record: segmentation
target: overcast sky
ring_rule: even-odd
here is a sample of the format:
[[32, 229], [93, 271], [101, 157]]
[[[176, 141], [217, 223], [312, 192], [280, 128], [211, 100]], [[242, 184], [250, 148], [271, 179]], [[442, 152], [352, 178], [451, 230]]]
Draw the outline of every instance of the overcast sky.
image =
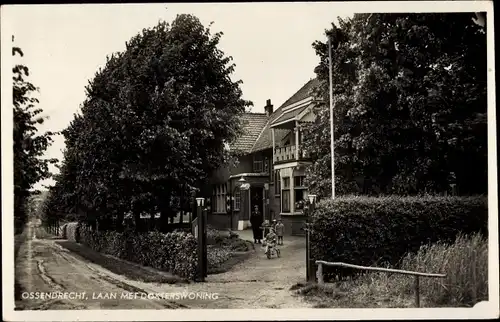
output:
[[[268, 3], [248, 4], [183, 4], [113, 5], [68, 5], [22, 6], [12, 8], [10, 13], [16, 17], [13, 23], [16, 44], [26, 53], [22, 60], [30, 69], [30, 81], [40, 88], [40, 107], [49, 118], [40, 130], [56, 131], [65, 129], [85, 97], [84, 87], [106, 60], [106, 55], [125, 49], [125, 42], [145, 28], [155, 26], [160, 19], [171, 23], [177, 14], [187, 13], [194, 14], [207, 26], [213, 20], [212, 29], [214, 33], [220, 31], [224, 33], [219, 46], [227, 55], [233, 56], [236, 66], [233, 80], [242, 80], [243, 98], [255, 102], [251, 112], [262, 112], [266, 99], [271, 99], [276, 108], [313, 76], [318, 59], [311, 45], [316, 40], [325, 40], [324, 30], [340, 15], [344, 16], [352, 14], [336, 12], [331, 4], [303, 4], [299, 3], [277, 4]], [[58, 136], [47, 152], [47, 156], [61, 159], [65, 140]]]
[[[266, 99], [271, 99], [276, 108], [310, 79], [314, 77], [314, 67], [318, 64], [318, 59], [311, 45], [316, 40], [326, 40], [324, 32], [337, 17], [352, 16], [354, 12], [383, 9], [380, 4], [366, 3], [317, 3], [310, 3], [158, 4], [98, 5], [42, 5], [16, 6], [8, 8], [8, 24], [15, 36], [15, 44], [24, 50], [23, 63], [30, 68], [30, 81], [40, 88], [40, 107], [49, 118], [40, 130], [58, 131], [66, 128], [85, 97], [84, 87], [94, 75], [98, 68], [104, 65], [107, 55], [125, 49], [125, 42], [145, 28], [154, 26], [161, 20], [171, 22], [177, 14], [187, 13], [194, 14], [207, 26], [213, 20], [212, 32], [222, 31], [224, 34], [220, 42], [220, 48], [228, 55], [233, 56], [236, 67], [233, 80], [242, 80], [243, 98], [254, 102], [253, 112], [262, 112]], [[64, 146], [63, 137], [56, 137], [54, 144], [47, 150], [47, 156], [61, 159]], [[408, 3], [404, 2], [397, 7], [384, 8], [404, 12]]]

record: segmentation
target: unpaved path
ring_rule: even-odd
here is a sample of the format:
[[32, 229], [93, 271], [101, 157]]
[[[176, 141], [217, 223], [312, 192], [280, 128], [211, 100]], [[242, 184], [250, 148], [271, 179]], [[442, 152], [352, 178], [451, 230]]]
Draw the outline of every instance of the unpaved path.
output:
[[[115, 274], [68, 251], [50, 239], [28, 238], [27, 242], [21, 246], [16, 266], [16, 276], [24, 292], [62, 292], [85, 293], [86, 297], [82, 299], [24, 300], [16, 301], [16, 307], [23, 309], [159, 309], [186, 308], [284, 308], [311, 307], [311, 305], [292, 293], [289, 287], [305, 279], [305, 238], [289, 237], [282, 249], [282, 257], [268, 260], [260, 247], [256, 247], [255, 253], [247, 260], [239, 264], [228, 272], [209, 276], [205, 283], [178, 284], [174, 285], [133, 281], [123, 276]], [[191, 292], [219, 294], [217, 299], [179, 299], [175, 300], [157, 299], [121, 299], [120, 294], [129, 292], [156, 293], [182, 293]], [[118, 299], [97, 298], [104, 294], [118, 294]], [[34, 227], [28, 226], [28, 236], [33, 236]], [[249, 239], [247, 231], [239, 233], [242, 238]]]
[[[174, 303], [164, 300], [121, 299], [120, 294], [131, 292], [143, 292], [144, 290], [138, 288], [131, 284], [124, 283], [96, 265], [90, 263], [72, 254], [58, 245], [53, 240], [33, 238], [35, 229], [32, 225], [28, 225], [28, 239], [21, 247], [16, 266], [16, 277], [21, 287], [23, 292], [60, 292], [72, 295], [72, 298], [36, 299], [27, 298], [16, 301], [16, 308], [27, 310], [48, 309], [110, 309], [114, 308], [141, 309], [162, 309], [179, 307]], [[102, 297], [111, 294], [117, 294], [117, 299], [107, 299]], [[75, 294], [79, 294], [79, 298], [73, 298]]]
[[[203, 302], [199, 305], [208, 308], [298, 308], [313, 307], [310, 303], [303, 301], [301, 297], [294, 295], [290, 287], [305, 280], [305, 237], [285, 237], [284, 245], [280, 246], [281, 250], [281, 258], [267, 259], [261, 246], [256, 244], [256, 250], [254, 255], [225, 273], [208, 276], [206, 283], [199, 283], [183, 288], [192, 291], [196, 290], [219, 293], [219, 300], [210, 302]], [[238, 232], [241, 238], [248, 240], [252, 240], [250, 231]]]

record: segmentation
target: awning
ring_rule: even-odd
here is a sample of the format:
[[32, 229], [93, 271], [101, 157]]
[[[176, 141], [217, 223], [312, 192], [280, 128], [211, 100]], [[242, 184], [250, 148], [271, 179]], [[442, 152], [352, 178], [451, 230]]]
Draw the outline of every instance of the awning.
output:
[[273, 127], [285, 122], [294, 120], [298, 120], [297, 117], [298, 116], [307, 109], [313, 105], [311, 104], [310, 104], [303, 107], [290, 111], [286, 111], [273, 121], [270, 126]]

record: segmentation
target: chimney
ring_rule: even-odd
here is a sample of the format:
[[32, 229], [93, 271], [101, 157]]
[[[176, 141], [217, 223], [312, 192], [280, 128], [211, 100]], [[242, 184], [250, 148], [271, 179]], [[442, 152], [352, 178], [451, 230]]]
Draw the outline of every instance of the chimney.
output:
[[273, 105], [271, 103], [271, 99], [267, 99], [266, 104], [266, 106], [264, 108], [265, 111], [267, 116], [270, 116], [273, 112]]

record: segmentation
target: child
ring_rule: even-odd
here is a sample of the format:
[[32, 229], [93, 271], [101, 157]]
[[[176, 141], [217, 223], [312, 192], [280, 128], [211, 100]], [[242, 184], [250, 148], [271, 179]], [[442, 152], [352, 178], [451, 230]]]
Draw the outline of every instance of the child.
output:
[[284, 226], [281, 220], [281, 218], [275, 226], [276, 233], [278, 242], [278, 245], [283, 245], [283, 244]]
[[267, 253], [269, 250], [270, 246], [273, 247], [277, 246], [276, 245], [277, 238], [274, 227], [271, 227], [270, 231], [265, 237], [265, 241], [266, 245], [265, 252]]

